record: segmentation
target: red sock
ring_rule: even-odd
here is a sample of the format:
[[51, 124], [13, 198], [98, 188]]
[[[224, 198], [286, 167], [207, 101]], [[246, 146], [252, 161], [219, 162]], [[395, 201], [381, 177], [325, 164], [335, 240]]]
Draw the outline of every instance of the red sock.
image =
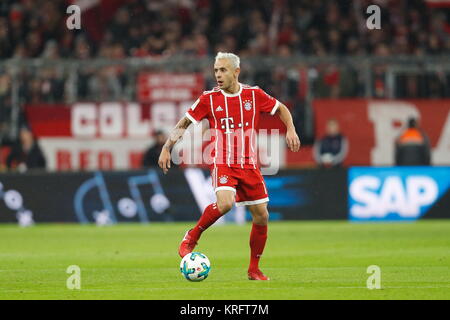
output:
[[193, 237], [193, 239], [197, 241], [200, 237], [203, 231], [210, 227], [213, 223], [219, 219], [222, 215], [219, 211], [216, 203], [213, 203], [208, 206], [205, 209], [202, 215], [193, 229], [189, 234]]
[[258, 225], [253, 222], [250, 237], [250, 247], [251, 251], [250, 260], [249, 271], [255, 271], [259, 269], [258, 264], [261, 256], [264, 250], [265, 245], [267, 238], [267, 225]]

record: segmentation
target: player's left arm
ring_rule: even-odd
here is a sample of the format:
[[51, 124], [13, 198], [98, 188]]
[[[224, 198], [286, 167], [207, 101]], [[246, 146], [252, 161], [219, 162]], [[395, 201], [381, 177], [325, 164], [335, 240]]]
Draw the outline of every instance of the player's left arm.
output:
[[296, 132], [292, 116], [289, 110], [284, 104], [280, 103], [279, 104], [279, 105], [276, 111], [276, 112], [279, 116], [281, 120], [285, 125], [287, 129], [286, 137], [286, 141], [288, 146], [291, 151], [296, 152], [299, 150], [300, 146], [301, 145], [300, 140]]

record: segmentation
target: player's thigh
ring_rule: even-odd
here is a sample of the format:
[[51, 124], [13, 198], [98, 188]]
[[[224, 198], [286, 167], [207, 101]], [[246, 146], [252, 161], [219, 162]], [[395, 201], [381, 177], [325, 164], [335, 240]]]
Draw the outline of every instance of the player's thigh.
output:
[[253, 220], [254, 223], [263, 225], [267, 224], [269, 216], [268, 210], [267, 207], [268, 203], [266, 202], [264, 203], [256, 204], [247, 206], [252, 216]]
[[268, 194], [266, 186], [263, 178], [259, 170], [245, 170], [245, 173], [239, 176], [239, 183], [236, 190], [237, 192], [237, 196], [236, 200], [238, 206], [243, 205], [251, 205], [260, 203], [268, 201]]
[[229, 190], [219, 190], [217, 191], [216, 192], [217, 204], [219, 211], [223, 214], [224, 214], [229, 211], [232, 207], [235, 201], [235, 191]]
[[235, 201], [236, 195], [237, 179], [235, 178], [234, 169], [227, 167], [216, 167], [212, 169], [212, 182], [216, 196], [217, 200], [217, 204], [219, 211], [223, 214], [227, 213], [232, 207]]

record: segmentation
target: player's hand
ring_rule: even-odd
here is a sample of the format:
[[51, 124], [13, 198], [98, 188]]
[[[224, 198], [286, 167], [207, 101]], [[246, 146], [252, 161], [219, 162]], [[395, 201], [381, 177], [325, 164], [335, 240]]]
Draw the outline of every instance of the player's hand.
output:
[[291, 151], [296, 152], [299, 150], [301, 144], [298, 136], [295, 131], [296, 130], [288, 130], [286, 134], [286, 140], [288, 147]]
[[159, 167], [163, 169], [164, 174], [166, 174], [170, 168], [171, 164], [171, 158], [170, 151], [166, 148], [163, 147], [158, 162]]

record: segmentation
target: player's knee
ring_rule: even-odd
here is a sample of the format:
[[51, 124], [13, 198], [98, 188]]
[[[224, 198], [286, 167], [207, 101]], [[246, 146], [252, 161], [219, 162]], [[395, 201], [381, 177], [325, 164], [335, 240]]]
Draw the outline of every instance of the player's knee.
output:
[[233, 205], [233, 201], [231, 200], [222, 200], [217, 202], [218, 209], [221, 214], [224, 214], [231, 210], [231, 209]]
[[268, 213], [263, 213], [259, 215], [258, 215], [255, 220], [257, 221], [254, 221], [258, 224], [262, 225], [266, 225], [268, 224], [269, 216], [268, 218]]
[[262, 214], [262, 220], [267, 223], [269, 219], [269, 214], [267, 210]]
[[269, 218], [269, 214], [267, 210], [258, 210], [252, 212], [253, 222], [260, 225], [267, 225], [268, 223]]

